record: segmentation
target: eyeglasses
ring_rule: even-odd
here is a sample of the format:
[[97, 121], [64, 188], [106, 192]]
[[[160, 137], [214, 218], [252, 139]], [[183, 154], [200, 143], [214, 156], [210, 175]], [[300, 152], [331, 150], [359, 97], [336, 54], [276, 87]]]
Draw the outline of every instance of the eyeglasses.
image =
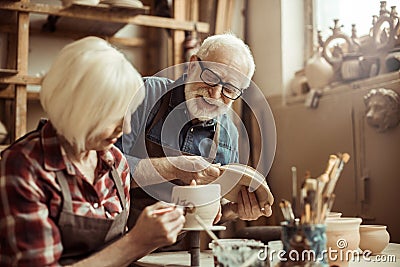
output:
[[226, 97], [230, 99], [235, 100], [239, 98], [242, 94], [243, 90], [229, 83], [227, 83], [223, 82], [219, 75], [210, 69], [204, 66], [200, 58], [198, 58], [198, 62], [202, 71], [200, 75], [201, 80], [206, 84], [212, 87], [214, 87], [220, 84], [222, 85], [222, 94]]

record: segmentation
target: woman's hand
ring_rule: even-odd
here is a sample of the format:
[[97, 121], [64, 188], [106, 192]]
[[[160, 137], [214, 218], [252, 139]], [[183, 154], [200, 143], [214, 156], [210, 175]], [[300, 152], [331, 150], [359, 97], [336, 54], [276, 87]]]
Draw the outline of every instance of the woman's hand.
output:
[[[170, 245], [176, 242], [177, 236], [183, 227], [185, 220], [183, 214], [183, 210], [162, 202], [155, 203], [157, 204], [146, 207], [140, 215], [136, 224], [131, 231], [132, 236], [136, 236], [134, 242], [142, 242], [142, 245], [153, 250], [163, 246]], [[169, 207], [174, 207], [171, 209], [164, 209]], [[164, 211], [159, 212], [162, 208]]]

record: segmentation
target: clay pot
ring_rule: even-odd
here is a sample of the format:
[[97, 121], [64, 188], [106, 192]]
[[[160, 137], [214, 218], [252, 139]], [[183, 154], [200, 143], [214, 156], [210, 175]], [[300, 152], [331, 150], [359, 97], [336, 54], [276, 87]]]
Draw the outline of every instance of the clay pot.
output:
[[352, 253], [349, 253], [349, 251], [357, 251], [359, 246], [360, 240], [360, 236], [359, 227], [362, 221], [363, 220], [360, 218], [342, 217], [340, 218], [327, 218], [326, 223], [327, 248], [333, 250], [337, 251], [332, 258], [328, 258], [330, 265], [337, 265], [343, 267], [347, 266], [351, 260]]
[[207, 226], [211, 227], [220, 207], [221, 189], [220, 184], [208, 184], [206, 185], [184, 186], [174, 186], [172, 193], [172, 202], [180, 206], [189, 208], [189, 212], [187, 212], [185, 216], [186, 222], [185, 220], [184, 228], [197, 228], [201, 229], [202, 227], [196, 220], [194, 215], [197, 214], [204, 222]]
[[361, 250], [369, 250], [374, 254], [378, 254], [382, 252], [386, 247], [389, 244], [390, 236], [387, 230], [387, 226], [383, 225], [360, 225], [360, 244], [359, 246]]
[[321, 54], [320, 51], [317, 51], [312, 58], [307, 61], [305, 68], [305, 74], [308, 83], [311, 89], [321, 89], [328, 85], [332, 81], [334, 74], [333, 68], [326, 60]]

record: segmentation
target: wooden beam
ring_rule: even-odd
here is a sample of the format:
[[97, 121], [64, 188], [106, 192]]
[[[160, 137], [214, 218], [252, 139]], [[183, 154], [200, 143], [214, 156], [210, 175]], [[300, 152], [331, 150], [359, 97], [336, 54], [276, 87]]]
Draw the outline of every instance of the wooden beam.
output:
[[[15, 97], [15, 90], [11, 87], [8, 88], [0, 91], [0, 98], [3, 99], [9, 99], [13, 100]], [[40, 99], [39, 94], [39, 92], [33, 92], [27, 91], [27, 99], [30, 100], [38, 100]]]
[[[17, 59], [17, 70], [20, 75], [27, 75], [28, 71], [28, 62], [29, 40], [29, 13], [24, 12], [20, 12], [18, 16], [18, 36]], [[14, 136], [12, 136], [12, 141], [13, 141], [24, 135], [26, 133], [26, 129], [27, 105], [27, 94], [26, 85], [19, 85], [19, 84], [15, 86], [14, 124], [14, 130], [15, 128]], [[30, 1], [28, 0], [22, 0], [25, 1]]]
[[40, 85], [42, 80], [42, 78], [40, 77], [36, 77], [25, 75], [18, 74], [18, 75], [2, 77], [0, 77], [0, 84], [12, 84], [23, 85], [27, 84], [36, 85]]
[[[183, 44], [185, 37], [185, 35], [183, 31], [174, 31], [173, 34], [172, 46], [173, 56], [173, 65], [175, 65], [179, 64], [183, 62]], [[177, 21], [184, 21], [186, 18], [186, 9], [187, 1], [185, 0], [175, 0], [173, 1], [174, 5], [173, 9], [174, 19]]]
[[144, 26], [148, 26], [164, 28], [176, 30], [193, 31], [195, 30], [195, 24], [198, 32], [209, 33], [209, 24], [204, 22], [188, 21], [183, 21], [175, 19], [160, 17], [155, 16], [139, 15], [135, 16], [137, 17], [132, 18], [131, 23], [134, 24]]
[[[190, 21], [154, 16], [139, 14], [137, 13], [144, 13], [144, 10], [139, 9], [135, 11], [137, 9], [117, 8], [119, 9], [112, 8], [108, 8], [97, 6], [73, 5], [66, 8], [59, 6], [21, 2], [2, 1], [0, 4], [0, 9], [4, 9], [25, 12], [30, 12], [42, 14], [46, 14], [65, 17], [69, 17], [92, 20], [124, 23], [142, 26], [157, 27], [178, 30], [194, 31], [195, 21]], [[196, 22], [198, 31], [206, 33], [209, 31], [209, 24], [202, 22]]]
[[215, 34], [220, 34], [230, 29], [232, 20], [233, 12], [233, 6], [234, 4], [232, 0], [218, 0], [217, 12], [216, 17], [215, 30]]

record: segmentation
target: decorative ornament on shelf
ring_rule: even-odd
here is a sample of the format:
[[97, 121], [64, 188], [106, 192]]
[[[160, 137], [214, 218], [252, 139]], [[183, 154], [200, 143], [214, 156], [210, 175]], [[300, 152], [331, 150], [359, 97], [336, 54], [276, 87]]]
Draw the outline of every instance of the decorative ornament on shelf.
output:
[[364, 102], [366, 106], [366, 119], [368, 124], [372, 127], [377, 128], [377, 132], [385, 132], [391, 128], [395, 128], [399, 124], [400, 118], [400, 97], [398, 93], [390, 89], [380, 88], [370, 90], [364, 97]]
[[338, 19], [334, 19], [334, 27], [329, 28], [332, 30], [332, 35], [327, 38], [324, 43], [322, 52], [323, 56], [333, 67], [335, 72], [339, 72], [343, 59], [344, 55], [349, 54], [353, 54], [355, 51], [355, 46], [352, 39], [347, 35], [340, 30], [344, 25], [340, 25]]
[[390, 13], [386, 7], [386, 1], [381, 1], [380, 11], [380, 15], [377, 20], [373, 27], [372, 34], [373, 39], [376, 51], [387, 51], [393, 48], [398, 38], [397, 33], [399, 29], [400, 25], [398, 14], [396, 10], [396, 6], [392, 6]]

